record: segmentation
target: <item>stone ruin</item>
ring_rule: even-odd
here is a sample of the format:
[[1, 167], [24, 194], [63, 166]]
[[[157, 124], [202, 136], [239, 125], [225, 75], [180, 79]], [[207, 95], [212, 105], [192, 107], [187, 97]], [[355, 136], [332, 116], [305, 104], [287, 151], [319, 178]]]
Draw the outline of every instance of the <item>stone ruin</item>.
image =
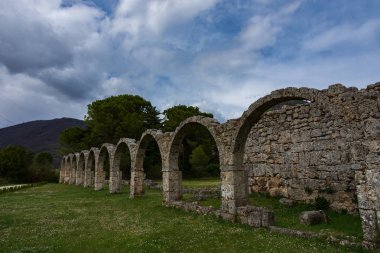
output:
[[[324, 196], [331, 203], [330, 207], [334, 210], [360, 214], [364, 236], [363, 245], [368, 248], [377, 248], [380, 241], [380, 82], [359, 90], [353, 87], [348, 88], [340, 84], [331, 85], [327, 89], [321, 90], [306, 88], [288, 88], [277, 90], [251, 104], [241, 117], [221, 124], [214, 119], [200, 116], [191, 117], [182, 122], [174, 132], [164, 132], [152, 129], [146, 130], [139, 141], [126, 138], [121, 139], [116, 145], [107, 143], [100, 147], [64, 156], [61, 163], [60, 183], [76, 184], [100, 190], [108, 183], [111, 194], [120, 191], [123, 184], [120, 160], [123, 152], [129, 152], [131, 158], [130, 193], [131, 198], [144, 195], [144, 170], [143, 165], [146, 148], [150, 141], [156, 141], [162, 158], [163, 203], [170, 206], [178, 205], [182, 194], [182, 174], [178, 166], [180, 146], [186, 135], [192, 131], [194, 126], [201, 125], [208, 129], [215, 141], [219, 153], [222, 207], [218, 211], [223, 219], [246, 223], [259, 212], [257, 208], [248, 206], [248, 196], [250, 192], [267, 192], [274, 197], [280, 195], [292, 200], [311, 202], [318, 196]], [[105, 179], [104, 161], [108, 155], [109, 159], [110, 173], [108, 182]], [[286, 101], [297, 101], [292, 106]], [[265, 217], [272, 215], [265, 210]]]

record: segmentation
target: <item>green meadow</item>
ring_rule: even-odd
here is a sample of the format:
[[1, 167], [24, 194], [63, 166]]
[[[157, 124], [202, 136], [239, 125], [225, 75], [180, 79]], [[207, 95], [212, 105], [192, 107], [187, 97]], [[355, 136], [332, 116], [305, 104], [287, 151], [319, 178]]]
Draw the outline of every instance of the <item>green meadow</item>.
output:
[[[118, 194], [109, 194], [106, 190], [96, 191], [72, 185], [51, 184], [29, 188], [0, 195], [0, 252], [219, 252], [316, 252], [320, 253], [325, 252], [367, 252], [356, 248], [348, 248], [319, 239], [310, 239], [298, 238], [272, 232], [265, 229], [254, 229], [245, 225], [231, 223], [217, 218], [189, 213], [179, 210], [162, 206], [162, 192], [155, 190], [147, 190], [145, 196], [137, 199], [130, 199], [128, 189]], [[198, 184], [194, 182], [189, 184]]]

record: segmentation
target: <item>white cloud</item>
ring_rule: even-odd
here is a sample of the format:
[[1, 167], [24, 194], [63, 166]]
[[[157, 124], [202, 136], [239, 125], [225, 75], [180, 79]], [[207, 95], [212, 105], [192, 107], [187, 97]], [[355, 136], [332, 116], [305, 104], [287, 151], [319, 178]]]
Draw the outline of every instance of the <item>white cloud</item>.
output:
[[[136, 0], [121, 0], [110, 15], [80, 0], [72, 1], [72, 6], [63, 8], [60, 1], [2, 0], [0, 6], [0, 99], [7, 102], [0, 109], [0, 115], [7, 116], [13, 121], [18, 122], [36, 119], [67, 116], [83, 118], [88, 103], [94, 100], [123, 93], [138, 94], [149, 100], [161, 110], [177, 104], [195, 105], [206, 111], [211, 111], [221, 120], [238, 117], [252, 102], [273, 90], [286, 86], [308, 86], [324, 88], [331, 83], [341, 82], [360, 86], [377, 81], [379, 66], [379, 19], [375, 17], [365, 19], [359, 25], [350, 22], [332, 25], [326, 22], [324, 31], [317, 31], [315, 27], [323, 27], [318, 24], [305, 31], [297, 30], [297, 34], [288, 34], [287, 25], [302, 21], [298, 15], [310, 1], [294, 1], [280, 6], [276, 1], [258, 0], [254, 1], [200, 0], [187, 1], [161, 0], [142, 1]], [[360, 49], [350, 53], [332, 54], [319, 54], [323, 50], [340, 49], [343, 45], [349, 45]], [[280, 40], [285, 37], [296, 44], [292, 51], [287, 51]], [[272, 49], [276, 49], [273, 56], [265, 56], [262, 52], [268, 49], [269, 55]], [[20, 107], [20, 112], [13, 113], [12, 102]], [[284, 60], [280, 56], [284, 53], [295, 52]], [[0, 121], [0, 128], [6, 124]], [[300, 50], [295, 50], [300, 43]]]
[[160, 34], [162, 32], [170, 26], [176, 25], [186, 21], [195, 17], [201, 12], [206, 10], [214, 6], [217, 0], [193, 0], [189, 1], [167, 0], [157, 0], [149, 2], [147, 9], [147, 25], [150, 31], [156, 34]]
[[338, 46], [342, 46], [363, 45], [367, 47], [372, 44], [379, 43], [379, 39], [376, 37], [380, 30], [380, 20], [370, 20], [360, 25], [355, 25], [347, 24], [339, 25], [317, 34], [315, 34], [303, 42], [303, 49], [307, 51], [316, 52], [327, 50], [331, 50]]
[[[19, 123], [39, 119], [49, 119], [61, 117], [65, 115], [69, 115], [72, 117], [83, 118], [86, 108], [67, 97], [57, 94], [51, 94], [46, 91], [50, 88], [39, 79], [23, 74], [10, 74], [5, 67], [0, 65], [0, 90], [2, 105], [0, 108], [0, 115], [15, 123]], [[0, 126], [5, 126], [10, 125], [10, 122], [6, 122], [0, 119]]]

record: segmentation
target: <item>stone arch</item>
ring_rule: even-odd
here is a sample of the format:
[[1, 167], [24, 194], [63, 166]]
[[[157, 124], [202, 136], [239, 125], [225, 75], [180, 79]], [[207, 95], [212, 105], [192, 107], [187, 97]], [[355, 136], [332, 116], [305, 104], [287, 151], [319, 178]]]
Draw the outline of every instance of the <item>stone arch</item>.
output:
[[[323, 104], [323, 101], [328, 101], [328, 98], [319, 91], [315, 89], [305, 88], [287, 88], [274, 91], [270, 94], [259, 99], [249, 106], [248, 110], [244, 112], [238, 122], [235, 133], [232, 139], [231, 156], [224, 159], [226, 159], [224, 178], [226, 178], [226, 182], [222, 183], [222, 192], [224, 192], [224, 196], [222, 206], [223, 211], [234, 214], [236, 211], [236, 207], [243, 206], [248, 204], [248, 177], [247, 172], [243, 165], [243, 161], [245, 146], [247, 139], [251, 129], [260, 119], [263, 114], [270, 108], [278, 104], [291, 100], [306, 100], [312, 103], [319, 103]], [[223, 185], [225, 186], [223, 190]]]
[[123, 184], [123, 175], [121, 170], [120, 169], [120, 164], [121, 158], [123, 153], [128, 152], [129, 152], [130, 157], [131, 161], [131, 170], [133, 169], [134, 163], [133, 159], [136, 147], [136, 144], [134, 139], [126, 138], [121, 138], [115, 147], [113, 163], [110, 173], [110, 193], [118, 192], [121, 191]]
[[85, 171], [87, 158], [89, 151], [85, 150], [78, 153], [78, 163], [76, 175], [76, 185], [84, 185]]
[[91, 148], [88, 154], [85, 165], [85, 170], [84, 187], [93, 187], [95, 184], [95, 173], [97, 165], [97, 162], [99, 154], [99, 149], [94, 147], [92, 148]]
[[75, 184], [76, 165], [76, 157], [73, 153], [69, 154], [69, 184]]
[[109, 167], [111, 170], [113, 160], [115, 145], [108, 143], [104, 143], [99, 150], [99, 155], [96, 164], [97, 164], [95, 172], [95, 190], [101, 190], [104, 188], [106, 181], [106, 172], [104, 169], [104, 163], [106, 159], [107, 154], [109, 158]]
[[143, 166], [144, 162], [146, 148], [147, 148], [149, 143], [152, 141], [156, 142], [159, 148], [162, 164], [164, 164], [165, 144], [165, 137], [164, 139], [165, 134], [163, 134], [161, 130], [147, 129], [142, 135], [138, 143], [137, 142], [136, 151], [133, 159], [134, 161], [134, 166], [132, 166], [131, 177], [131, 194], [130, 192], [131, 197], [142, 196], [144, 195], [144, 183], [145, 175]]
[[164, 191], [169, 191], [168, 201], [179, 200], [182, 194], [182, 173], [179, 169], [178, 165], [180, 146], [187, 133], [192, 130], [194, 126], [200, 125], [206, 128], [209, 132], [213, 138], [216, 144], [219, 153], [219, 157], [223, 156], [224, 151], [223, 144], [220, 137], [218, 133], [218, 127], [221, 125], [218, 121], [212, 118], [201, 116], [194, 116], [188, 118], [182, 122], [176, 129], [172, 136], [171, 140], [169, 144], [168, 160], [169, 166], [169, 175], [166, 176], [170, 177], [163, 180], [167, 183], [164, 186]]

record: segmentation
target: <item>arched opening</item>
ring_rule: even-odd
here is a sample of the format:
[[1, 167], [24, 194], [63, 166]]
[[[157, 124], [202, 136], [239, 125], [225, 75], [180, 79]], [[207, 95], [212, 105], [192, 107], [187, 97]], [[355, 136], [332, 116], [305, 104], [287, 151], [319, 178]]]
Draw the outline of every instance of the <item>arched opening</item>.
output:
[[70, 184], [74, 184], [76, 183], [76, 179], [77, 165], [77, 158], [75, 154], [72, 156], [71, 163], [71, 171], [70, 180]]
[[[253, 190], [254, 187], [248, 188], [255, 184], [255, 173], [260, 173], [264, 169], [264, 174], [266, 169], [254, 164], [250, 163], [252, 158], [247, 155], [247, 149], [254, 154], [254, 161], [261, 161], [263, 165], [271, 162], [278, 167], [274, 169], [280, 170], [277, 163], [282, 159], [284, 154], [280, 155], [273, 152], [273, 157], [267, 156], [268, 150], [270, 151], [273, 146], [272, 140], [275, 142], [279, 141], [279, 137], [284, 138], [284, 145], [275, 148], [283, 149], [287, 149], [291, 144], [288, 131], [284, 131], [280, 133], [272, 133], [269, 127], [275, 124], [284, 127], [288, 127], [292, 122], [292, 117], [289, 112], [284, 111], [279, 117], [276, 111], [281, 110], [284, 105], [293, 105], [297, 107], [297, 105], [308, 104], [314, 100], [314, 91], [306, 89], [302, 92], [298, 89], [290, 89], [276, 91], [269, 95], [260, 99], [251, 105], [241, 118], [236, 136], [233, 142], [233, 170], [234, 178], [226, 183], [234, 187], [231, 187], [234, 197], [233, 201], [226, 200], [224, 205], [225, 211], [234, 212], [238, 206], [243, 206], [248, 204], [249, 200], [248, 196], [249, 190]], [[274, 122], [268, 119], [264, 122], [259, 121], [263, 118], [263, 115], [273, 115], [276, 117]], [[247, 141], [252, 132], [255, 139], [258, 143]], [[271, 184], [265, 179], [265, 184]], [[260, 129], [254, 127], [258, 125]]]
[[219, 152], [221, 146], [215, 130], [215, 121], [210, 118], [210, 124], [204, 123], [204, 121], [199, 122], [195, 121], [182, 124], [177, 129], [170, 146], [169, 159], [171, 173], [179, 174], [173, 177], [175, 181], [177, 178], [177, 185], [172, 186], [178, 190], [178, 195], [171, 200], [180, 199], [194, 201], [204, 201], [209, 204], [206, 200], [217, 199], [217, 201], [212, 201], [216, 206], [220, 207], [220, 167]]
[[120, 192], [123, 190], [123, 186], [130, 184], [131, 172], [131, 155], [130, 148], [127, 142], [122, 141], [117, 145], [114, 157], [113, 168], [111, 172], [111, 176], [110, 191], [112, 193], [116, 192]]
[[97, 169], [95, 175], [95, 190], [101, 190], [105, 188], [107, 188], [109, 182], [110, 176], [110, 168], [111, 164], [110, 163], [110, 159], [109, 150], [105, 146], [100, 149], [99, 157], [98, 158]]
[[300, 121], [297, 115], [309, 115], [310, 107], [310, 101], [304, 100], [290, 100], [274, 105], [262, 114], [260, 118], [252, 127], [247, 137], [244, 152], [243, 164], [248, 173], [248, 190], [250, 194], [254, 193], [258, 193], [273, 197], [289, 197], [289, 193], [292, 189], [290, 183], [294, 173], [295, 166], [299, 167], [305, 167], [299, 164], [299, 153], [307, 151], [302, 147], [310, 144], [306, 143], [308, 141], [308, 134], [310, 131], [308, 127], [300, 127], [307, 125], [307, 119]]
[[133, 178], [131, 180], [131, 196], [142, 196], [145, 192], [145, 188], [161, 189], [162, 175], [162, 159], [161, 150], [159, 145], [156, 139], [153, 135], [149, 133], [145, 133], [141, 138], [138, 145], [137, 150], [135, 165], [135, 169], [132, 173]]
[[82, 185], [84, 184], [85, 170], [85, 154], [82, 152], [81, 152], [78, 160], [78, 164], [77, 175], [76, 184], [78, 185]]
[[84, 187], [94, 187], [95, 183], [95, 160], [96, 162], [95, 151], [91, 149], [87, 158], [87, 167], [85, 170], [85, 182]]
[[154, 181], [157, 183], [161, 183], [162, 179], [162, 161], [160, 152], [158, 144], [156, 140], [152, 138], [150, 138], [145, 149], [145, 154], [143, 164], [143, 166], [145, 174], [145, 186], [149, 187], [155, 183], [151, 182]]

